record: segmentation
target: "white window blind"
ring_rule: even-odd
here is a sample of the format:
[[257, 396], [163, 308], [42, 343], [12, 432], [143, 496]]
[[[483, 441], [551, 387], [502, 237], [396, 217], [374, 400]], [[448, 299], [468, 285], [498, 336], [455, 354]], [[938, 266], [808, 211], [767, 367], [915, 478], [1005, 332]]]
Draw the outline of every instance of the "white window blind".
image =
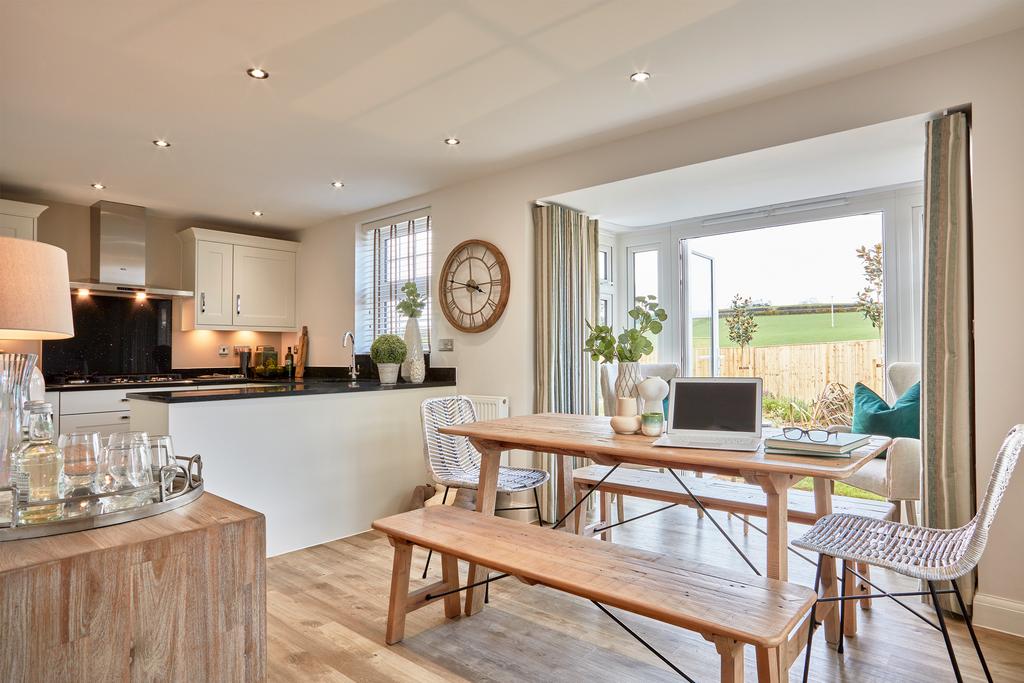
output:
[[432, 236], [429, 210], [422, 210], [364, 225], [357, 249], [356, 309], [357, 313], [357, 349], [361, 352], [368, 352], [373, 340], [382, 333], [404, 336], [407, 318], [396, 306], [404, 297], [402, 286], [411, 281], [415, 283], [421, 295], [426, 296], [426, 304], [418, 319], [425, 352], [429, 350], [432, 306], [431, 267]]

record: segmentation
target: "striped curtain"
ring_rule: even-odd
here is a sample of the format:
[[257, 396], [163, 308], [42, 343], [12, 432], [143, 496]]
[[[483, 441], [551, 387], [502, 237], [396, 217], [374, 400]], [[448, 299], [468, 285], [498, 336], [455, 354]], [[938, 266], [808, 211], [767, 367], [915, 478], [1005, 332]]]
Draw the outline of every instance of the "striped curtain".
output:
[[[955, 528], [967, 523], [975, 513], [973, 394], [972, 281], [969, 129], [966, 113], [958, 112], [928, 122], [925, 173], [923, 348], [922, 378], [923, 522], [926, 527]], [[973, 574], [958, 580], [967, 605], [972, 604], [975, 582]], [[951, 601], [943, 603], [946, 609], [952, 609]]]
[[[587, 334], [585, 321], [596, 321], [598, 294], [597, 262], [598, 248], [598, 229], [596, 221], [577, 211], [559, 205], [542, 205], [533, 208], [535, 240], [535, 412], [556, 412], [594, 415], [597, 395], [596, 366], [582, 350]], [[554, 519], [557, 479], [554, 458], [544, 459], [553, 476], [544, 494], [545, 518]]]

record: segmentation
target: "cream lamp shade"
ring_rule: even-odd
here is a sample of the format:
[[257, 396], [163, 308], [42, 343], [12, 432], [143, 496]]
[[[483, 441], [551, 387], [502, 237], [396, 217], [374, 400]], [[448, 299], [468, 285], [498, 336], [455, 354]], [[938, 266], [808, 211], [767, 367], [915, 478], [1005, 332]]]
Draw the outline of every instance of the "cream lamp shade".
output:
[[0, 237], [0, 339], [23, 340], [50, 340], [70, 338], [74, 335], [67, 255], [64, 250], [48, 244], [22, 239]]

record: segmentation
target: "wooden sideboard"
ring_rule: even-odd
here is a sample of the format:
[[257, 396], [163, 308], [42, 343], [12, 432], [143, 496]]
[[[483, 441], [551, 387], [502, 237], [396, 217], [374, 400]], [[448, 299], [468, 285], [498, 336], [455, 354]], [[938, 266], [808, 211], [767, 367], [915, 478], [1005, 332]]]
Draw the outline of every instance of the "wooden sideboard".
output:
[[138, 521], [105, 528], [45, 538], [0, 543], [0, 681], [162, 680], [175, 681], [263, 681], [266, 677], [265, 523], [263, 515], [206, 492], [199, 500], [180, 509]]

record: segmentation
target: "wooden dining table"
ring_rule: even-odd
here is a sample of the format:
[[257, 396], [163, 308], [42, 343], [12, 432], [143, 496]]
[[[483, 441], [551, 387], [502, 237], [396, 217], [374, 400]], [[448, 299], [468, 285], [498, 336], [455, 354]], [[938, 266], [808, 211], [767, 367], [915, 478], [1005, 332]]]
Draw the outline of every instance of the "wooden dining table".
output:
[[[556, 455], [557, 512], [560, 519], [574, 506], [572, 457], [583, 457], [604, 465], [628, 464], [740, 477], [760, 487], [766, 495], [767, 515], [767, 576], [788, 581], [788, 540], [787, 517], [789, 489], [805, 478], [812, 478], [817, 518], [831, 513], [834, 482], [846, 479], [889, 447], [891, 439], [873, 436], [870, 442], [844, 457], [786, 456], [765, 453], [763, 446], [756, 452], [657, 447], [652, 445], [654, 438], [640, 435], [621, 435], [614, 433], [607, 417], [549, 413], [489, 420], [440, 428], [441, 433], [466, 437], [481, 454], [481, 468], [475, 509], [484, 514], [494, 514], [498, 468], [501, 454], [509, 450], [525, 450]], [[822, 565], [821, 586], [823, 596], [838, 595], [838, 579], [834, 561]], [[835, 603], [822, 603], [819, 618], [824, 617], [829, 642], [838, 641], [838, 609], [830, 609]], [[483, 591], [472, 587], [467, 590], [466, 615], [477, 613], [483, 606]], [[487, 570], [471, 564], [468, 584], [485, 581]]]

